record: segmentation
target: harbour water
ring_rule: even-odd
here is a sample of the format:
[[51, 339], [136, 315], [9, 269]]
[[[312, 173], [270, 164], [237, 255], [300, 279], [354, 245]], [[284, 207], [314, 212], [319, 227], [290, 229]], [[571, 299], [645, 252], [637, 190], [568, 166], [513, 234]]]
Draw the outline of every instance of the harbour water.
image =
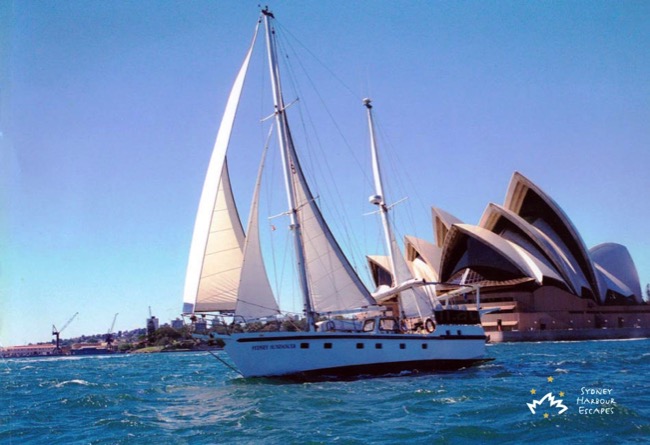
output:
[[595, 444], [650, 443], [650, 340], [498, 344], [487, 347], [493, 362], [459, 372], [312, 383], [290, 383], [265, 379], [243, 379], [206, 352], [17, 359], [0, 361], [0, 444], [371, 444], [463, 444], [552, 443]]

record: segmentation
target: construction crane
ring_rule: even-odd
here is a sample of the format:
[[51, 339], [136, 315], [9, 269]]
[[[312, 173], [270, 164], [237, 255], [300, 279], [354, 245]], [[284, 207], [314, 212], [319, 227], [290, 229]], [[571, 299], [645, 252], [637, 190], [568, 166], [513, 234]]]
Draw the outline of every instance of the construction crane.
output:
[[117, 317], [119, 313], [115, 313], [112, 323], [105, 337], [105, 341], [107, 345], [107, 347], [110, 351], [112, 348], [112, 344], [114, 340], [113, 337], [113, 331]]
[[67, 328], [70, 323], [75, 319], [78, 314], [78, 312], [76, 312], [63, 326], [59, 331], [53, 323], [52, 328], [52, 335], [56, 337], [56, 347], [55, 349], [58, 353], [60, 350], [60, 333]]

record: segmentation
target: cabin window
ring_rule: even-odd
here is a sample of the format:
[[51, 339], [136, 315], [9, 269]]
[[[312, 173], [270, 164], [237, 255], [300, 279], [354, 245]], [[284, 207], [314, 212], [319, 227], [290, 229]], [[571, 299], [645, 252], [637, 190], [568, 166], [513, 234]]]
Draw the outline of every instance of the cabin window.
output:
[[370, 332], [374, 331], [375, 327], [375, 320], [373, 319], [369, 319], [364, 321], [363, 330], [365, 332]]
[[428, 349], [428, 345], [427, 343], [423, 343], [422, 345], [422, 349]]
[[461, 336], [462, 335], [462, 331], [461, 330], [457, 330], [457, 335]]
[[332, 349], [332, 343], [324, 343], [324, 349]]
[[375, 349], [382, 349], [383, 346], [382, 343], [376, 343], [375, 345]]
[[398, 326], [397, 321], [393, 318], [384, 318], [380, 320], [380, 329], [386, 331], [396, 331]]
[[364, 348], [364, 344], [362, 343], [357, 343], [356, 346], [357, 349], [362, 349]]
[[400, 349], [404, 349], [406, 348], [406, 344], [402, 343], [400, 343], [399, 346]]
[[446, 330], [446, 335], [448, 336], [452, 335], [451, 334], [450, 330]]
[[300, 346], [301, 349], [309, 349], [309, 343], [301, 343]]

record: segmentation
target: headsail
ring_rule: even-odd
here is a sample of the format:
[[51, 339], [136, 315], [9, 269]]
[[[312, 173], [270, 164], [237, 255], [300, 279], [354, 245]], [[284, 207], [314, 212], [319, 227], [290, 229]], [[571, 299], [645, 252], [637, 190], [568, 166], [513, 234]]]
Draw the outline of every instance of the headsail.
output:
[[247, 320], [271, 316], [279, 313], [278, 305], [273, 295], [264, 264], [260, 245], [258, 212], [259, 204], [259, 194], [263, 169], [267, 148], [266, 146], [260, 165], [250, 211], [243, 257], [243, 264], [241, 270], [241, 279], [239, 285], [235, 314], [241, 316]]
[[[230, 188], [226, 160], [226, 156], [231, 134], [250, 60], [259, 29], [258, 22], [251, 44], [231, 90], [215, 143], [205, 180], [196, 218], [186, 274], [183, 313], [214, 311], [231, 311], [235, 309], [235, 292], [239, 279], [244, 239], [243, 231]], [[236, 269], [232, 265], [238, 265]]]
[[200, 278], [196, 292], [196, 300], [193, 312], [226, 311], [234, 311], [243, 257], [243, 249], [245, 237], [230, 185], [227, 163], [224, 163], [214, 207], [210, 220], [209, 231], [200, 270]]

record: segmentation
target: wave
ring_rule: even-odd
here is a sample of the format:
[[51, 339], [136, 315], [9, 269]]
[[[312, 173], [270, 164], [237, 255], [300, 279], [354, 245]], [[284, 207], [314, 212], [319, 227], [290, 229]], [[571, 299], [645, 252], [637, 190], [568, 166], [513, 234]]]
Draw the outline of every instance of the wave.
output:
[[74, 380], [69, 380], [58, 383], [53, 386], [59, 388], [68, 385], [72, 385], [91, 386], [96, 386], [96, 384], [88, 382], [88, 381], [80, 379], [72, 379]]
[[[138, 443], [378, 443], [470, 443], [492, 445], [507, 443], [552, 443], [553, 436], [562, 435], [560, 442], [646, 443], [650, 427], [645, 420], [650, 414], [650, 382], [642, 377], [650, 373], [650, 352], [645, 343], [589, 344], [574, 343], [561, 345], [539, 344], [496, 345], [490, 351], [495, 360], [463, 372], [422, 374], [401, 377], [291, 384], [279, 380], [234, 378], [237, 374], [216, 362], [204, 360], [200, 355], [160, 354], [123, 356], [124, 360], [95, 361], [100, 357], [84, 357], [81, 362], [59, 357], [56, 362], [23, 362], [12, 367], [35, 366], [10, 379], [0, 374], [0, 394], [10, 400], [11, 425], [0, 425], [0, 444], [21, 434], [23, 443], [129, 443], [134, 440], [127, 432], [134, 433]], [[618, 406], [613, 415], [580, 415], [576, 401], [583, 387], [611, 387]], [[545, 419], [542, 412], [534, 416], [525, 405], [535, 398], [530, 392], [534, 387], [538, 397], [551, 391], [557, 396], [561, 390], [568, 412]]]

